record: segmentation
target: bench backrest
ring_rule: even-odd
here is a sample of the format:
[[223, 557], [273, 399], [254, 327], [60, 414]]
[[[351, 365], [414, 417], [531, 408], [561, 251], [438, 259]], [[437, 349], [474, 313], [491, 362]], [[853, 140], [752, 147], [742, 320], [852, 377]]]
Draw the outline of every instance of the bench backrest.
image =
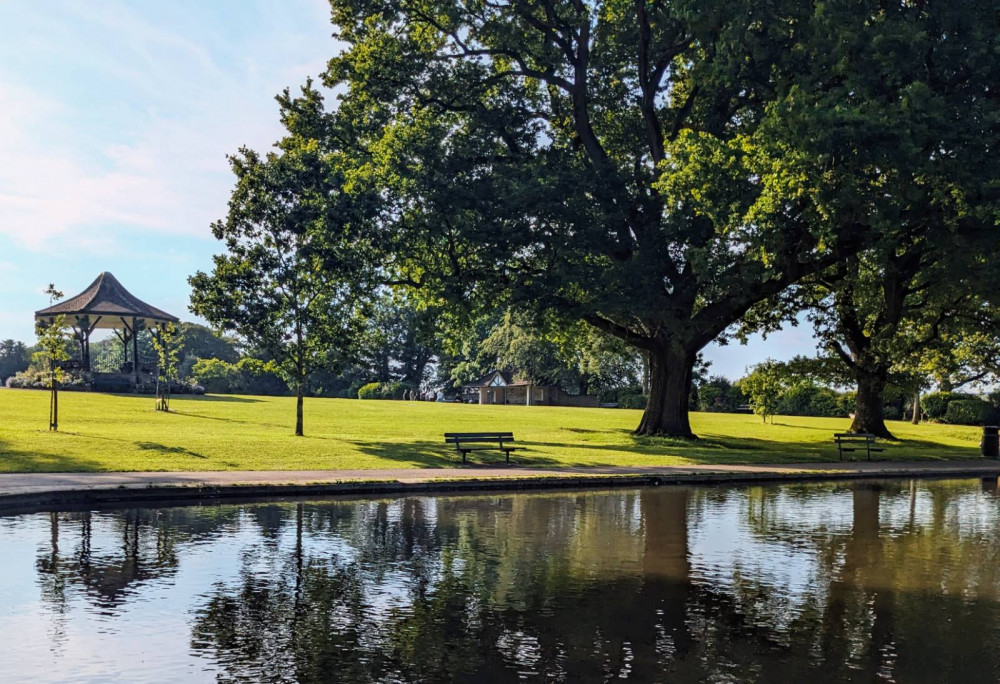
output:
[[512, 432], [479, 432], [477, 433], [445, 433], [444, 437], [447, 443], [474, 442], [479, 442], [514, 441], [514, 437]]
[[868, 442], [875, 442], [878, 436], [867, 433], [835, 433], [834, 435], [837, 442], [859, 442], [863, 441]]

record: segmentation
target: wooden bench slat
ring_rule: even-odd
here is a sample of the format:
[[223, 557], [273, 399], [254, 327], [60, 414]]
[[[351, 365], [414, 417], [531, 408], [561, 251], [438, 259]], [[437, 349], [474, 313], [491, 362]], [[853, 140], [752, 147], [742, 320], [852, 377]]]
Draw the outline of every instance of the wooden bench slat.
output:
[[447, 439], [495, 438], [513, 438], [513, 432], [478, 432], [476, 433], [445, 433], [444, 436]]
[[[519, 450], [519, 447], [511, 446], [511, 442], [515, 442], [513, 432], [476, 432], [472, 433], [444, 433], [445, 442], [455, 445], [456, 450], [462, 454], [462, 462], [467, 463], [466, 457], [468, 452], [492, 449], [496, 449], [504, 452], [508, 464], [510, 460], [510, 452]], [[467, 446], [471, 444], [483, 444], [485, 443], [495, 443], [495, 446]]]
[[881, 452], [887, 450], [883, 447], [877, 446], [877, 436], [869, 433], [834, 433], [835, 442], [838, 447], [839, 460], [843, 460], [843, 454], [858, 451], [865, 450], [869, 461], [871, 460], [871, 452]]

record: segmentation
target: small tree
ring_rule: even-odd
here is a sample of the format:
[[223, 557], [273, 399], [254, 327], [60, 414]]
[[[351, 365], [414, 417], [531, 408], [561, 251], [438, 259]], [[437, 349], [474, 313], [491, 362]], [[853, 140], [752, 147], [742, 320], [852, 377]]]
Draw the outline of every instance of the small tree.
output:
[[[69, 359], [67, 348], [68, 341], [67, 324], [64, 315], [55, 316], [49, 323], [38, 323], [36, 330], [39, 351], [34, 355], [34, 361], [40, 368], [49, 368], [51, 397], [50, 402], [50, 416], [49, 427], [50, 431], [58, 431], [58, 387], [64, 376], [64, 372], [59, 363]], [[50, 284], [45, 292], [49, 297], [51, 303], [63, 298], [63, 293]]]
[[181, 349], [184, 344], [183, 332], [175, 325], [169, 323], [160, 327], [152, 338], [158, 360], [157, 369], [156, 410], [169, 412], [170, 383], [176, 381], [179, 375], [178, 370]]
[[749, 397], [749, 402], [755, 414], [760, 415], [765, 423], [770, 416], [772, 421], [783, 392], [785, 379], [781, 364], [769, 359], [764, 362], [753, 367], [751, 372], [745, 377], [739, 381], [739, 388]]
[[266, 352], [283, 378], [296, 392], [295, 436], [303, 436], [303, 402], [309, 375], [317, 369], [330, 368], [343, 360], [356, 335], [356, 302], [360, 293], [370, 292], [350, 266], [362, 245], [342, 239], [348, 211], [339, 203], [343, 178], [336, 172], [335, 151], [321, 144], [328, 120], [319, 92], [307, 85], [298, 99], [286, 92], [278, 98], [287, 134], [276, 146], [280, 151], [262, 155], [245, 148], [229, 159], [237, 179], [226, 218], [213, 224], [214, 236], [225, 244], [225, 253], [215, 256], [212, 273], [198, 272], [188, 280], [192, 286], [192, 310], [223, 331], [236, 333], [249, 347]]

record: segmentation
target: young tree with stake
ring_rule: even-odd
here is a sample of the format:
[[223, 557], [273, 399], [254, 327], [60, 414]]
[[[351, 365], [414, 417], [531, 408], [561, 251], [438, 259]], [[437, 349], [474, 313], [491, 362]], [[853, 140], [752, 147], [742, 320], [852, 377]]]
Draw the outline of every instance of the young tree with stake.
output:
[[[34, 361], [41, 367], [48, 367], [50, 375], [50, 414], [49, 427], [50, 431], [58, 431], [58, 387], [66, 375], [59, 363], [69, 359], [67, 348], [69, 340], [65, 315], [59, 315], [46, 323], [39, 323], [36, 327], [39, 351], [34, 355]], [[45, 292], [50, 297], [50, 303], [63, 298], [63, 293], [50, 284]]]

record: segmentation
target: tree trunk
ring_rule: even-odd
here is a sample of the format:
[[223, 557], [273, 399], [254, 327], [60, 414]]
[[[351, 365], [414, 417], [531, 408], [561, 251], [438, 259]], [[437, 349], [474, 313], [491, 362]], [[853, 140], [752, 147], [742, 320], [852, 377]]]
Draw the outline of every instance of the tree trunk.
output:
[[58, 431], [58, 386], [57, 381], [53, 380], [51, 392], [50, 413], [50, 431]]
[[887, 439], [895, 439], [886, 426], [884, 420], [884, 395], [886, 379], [875, 375], [865, 375], [858, 378], [858, 387], [855, 414], [851, 427], [851, 432], [868, 433]]
[[50, 406], [50, 431], [58, 431], [58, 383], [54, 363], [50, 357], [50, 385], [51, 389]]
[[304, 382], [302, 378], [298, 379], [296, 393], [296, 419], [295, 436], [303, 436], [303, 415], [304, 393]]
[[649, 352], [649, 395], [646, 408], [639, 426], [635, 431], [635, 435], [658, 435], [691, 439], [695, 438], [689, 424], [689, 399], [695, 354], [675, 348], [663, 350], [654, 350]]
[[912, 412], [911, 421], [915, 425], [920, 423], [921, 419], [920, 396], [920, 391], [919, 388], [914, 391]]

